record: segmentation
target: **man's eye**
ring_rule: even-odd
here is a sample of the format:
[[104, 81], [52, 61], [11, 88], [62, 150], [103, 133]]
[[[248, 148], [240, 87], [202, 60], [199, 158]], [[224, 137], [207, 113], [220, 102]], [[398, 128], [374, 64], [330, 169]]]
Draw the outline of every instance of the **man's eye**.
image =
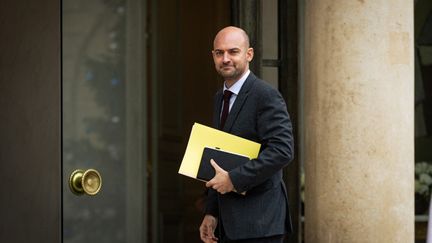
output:
[[236, 55], [240, 53], [240, 50], [235, 49], [233, 50], [229, 50], [230, 55]]
[[215, 51], [215, 55], [219, 56], [223, 55], [223, 51]]

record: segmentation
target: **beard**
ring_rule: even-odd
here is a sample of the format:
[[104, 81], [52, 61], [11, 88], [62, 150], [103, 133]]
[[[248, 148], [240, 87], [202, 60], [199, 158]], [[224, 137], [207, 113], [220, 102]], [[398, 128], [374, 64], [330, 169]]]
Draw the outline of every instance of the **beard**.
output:
[[[225, 80], [229, 79], [234, 80], [239, 79], [243, 72], [235, 67], [236, 66], [221, 66], [217, 71], [221, 77], [225, 79]], [[223, 69], [226, 67], [232, 67], [229, 69]]]

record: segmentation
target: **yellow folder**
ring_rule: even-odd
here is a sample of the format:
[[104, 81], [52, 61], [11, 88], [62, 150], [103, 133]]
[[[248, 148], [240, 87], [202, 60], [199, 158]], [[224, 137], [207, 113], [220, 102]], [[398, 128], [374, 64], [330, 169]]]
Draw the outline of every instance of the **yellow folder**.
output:
[[260, 144], [225, 132], [196, 123], [193, 126], [185, 153], [181, 164], [178, 173], [196, 179], [204, 148], [207, 147], [219, 148], [222, 150], [246, 156], [252, 159], [258, 157], [260, 148]]

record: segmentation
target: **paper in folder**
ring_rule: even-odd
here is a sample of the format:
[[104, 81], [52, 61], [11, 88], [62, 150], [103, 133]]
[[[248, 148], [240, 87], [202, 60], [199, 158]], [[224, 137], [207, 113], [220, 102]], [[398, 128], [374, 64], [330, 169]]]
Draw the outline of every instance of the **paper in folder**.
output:
[[[260, 150], [260, 144], [225, 132], [196, 123], [195, 123], [192, 128], [187, 147], [181, 164], [178, 173], [192, 178], [199, 179], [197, 176], [203, 155], [204, 148], [217, 148], [223, 151], [247, 157], [249, 159], [257, 158]], [[214, 159], [218, 164], [222, 163]]]

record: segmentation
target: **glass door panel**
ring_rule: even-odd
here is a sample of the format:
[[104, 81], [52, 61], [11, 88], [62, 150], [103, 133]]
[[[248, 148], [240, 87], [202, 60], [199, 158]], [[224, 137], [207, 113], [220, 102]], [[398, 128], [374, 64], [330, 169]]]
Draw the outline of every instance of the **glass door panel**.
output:
[[[140, 98], [144, 83], [137, 71], [142, 63], [130, 61], [142, 57], [130, 48], [142, 45], [139, 41], [139, 31], [135, 31], [144, 23], [134, 21], [140, 13], [140, 8], [127, 8], [135, 4], [139, 1], [112, 0], [63, 0], [62, 18], [63, 22], [62, 34], [63, 92], [63, 184], [63, 239], [64, 243], [87, 242], [143, 242], [146, 234], [145, 224], [146, 216], [146, 157], [145, 110], [140, 108], [146, 106]], [[72, 193], [68, 181], [71, 173], [79, 169], [85, 171], [93, 169], [99, 172], [102, 184], [101, 190], [93, 197], [84, 192], [79, 195]], [[99, 180], [95, 176], [84, 179], [91, 191]], [[74, 182], [79, 184], [81, 179]]]

